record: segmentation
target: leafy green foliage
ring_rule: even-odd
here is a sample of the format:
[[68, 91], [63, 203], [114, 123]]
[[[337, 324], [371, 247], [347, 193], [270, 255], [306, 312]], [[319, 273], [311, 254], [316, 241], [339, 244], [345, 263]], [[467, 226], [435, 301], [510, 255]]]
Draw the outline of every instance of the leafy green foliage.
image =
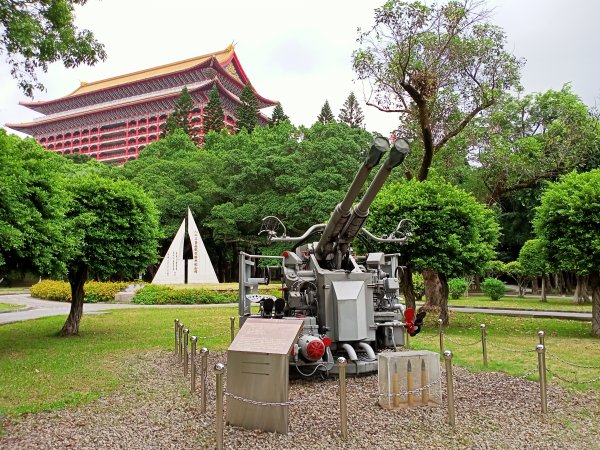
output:
[[448, 280], [449, 294], [452, 299], [458, 299], [463, 296], [465, 292], [468, 288], [468, 282], [463, 278], [451, 278]]
[[259, 112], [258, 105], [258, 101], [255, 93], [251, 85], [247, 82], [240, 95], [240, 100], [241, 104], [238, 107], [236, 114], [237, 122], [237, 126], [239, 130], [246, 129], [247, 133], [252, 133], [258, 123], [258, 116]]
[[487, 276], [492, 277], [497, 277], [504, 273], [505, 269], [505, 265], [502, 261], [496, 260], [491, 260], [493, 261], [488, 261], [485, 265], [483, 269], [483, 273]]
[[419, 299], [424, 295], [424, 291], [425, 287], [424, 282], [424, 278], [422, 274], [417, 272], [413, 272], [412, 275], [412, 280], [413, 288], [416, 298]]
[[153, 305], [160, 304], [206, 304], [235, 303], [238, 299], [238, 293], [231, 291], [214, 291], [203, 289], [176, 289], [165, 286], [148, 285], [137, 291], [133, 299], [133, 303]]
[[548, 263], [547, 249], [544, 242], [538, 239], [531, 239], [526, 242], [521, 249], [518, 261], [520, 265], [521, 271], [525, 276], [534, 277], [541, 276], [548, 273], [550, 269]]
[[[368, 81], [373, 88], [367, 104], [375, 106], [380, 110], [401, 114], [399, 128], [403, 137], [416, 140], [416, 145], [423, 153], [412, 153], [420, 158], [417, 178], [421, 181], [425, 180], [434, 157], [451, 140], [457, 137], [477, 114], [493, 105], [504, 92], [518, 86], [521, 62], [505, 50], [506, 37], [501, 29], [486, 22], [486, 11], [481, 9], [481, 2], [470, 0], [428, 5], [417, 1], [390, 0], [375, 11], [375, 24], [366, 31], [359, 31], [358, 43], [362, 46], [353, 53], [353, 67], [359, 79]], [[462, 148], [462, 157], [466, 159], [466, 150]]]
[[358, 128], [363, 126], [364, 115], [360, 106], [353, 92], [351, 92], [346, 100], [343, 105], [338, 117], [340, 122], [346, 123], [348, 125], [353, 128]]
[[417, 270], [429, 269], [450, 276], [461, 276], [465, 274], [480, 272], [483, 266], [495, 256], [494, 248], [497, 242], [499, 231], [492, 212], [476, 201], [470, 194], [439, 179], [435, 178], [426, 182], [402, 181], [387, 185], [380, 193], [371, 206], [371, 213], [368, 224], [376, 234], [388, 233], [393, 230], [401, 219], [409, 219], [414, 222], [413, 230], [414, 236], [401, 246], [390, 245], [386, 247], [389, 251], [399, 251], [404, 264], [409, 264]]
[[211, 90], [208, 105], [204, 108], [205, 114], [203, 125], [205, 135], [212, 131], [220, 132], [224, 127], [224, 113], [216, 84]]
[[273, 125], [277, 125], [279, 123], [284, 121], [289, 120], [289, 118], [284, 112], [282, 107], [280, 103], [277, 103], [277, 104], [273, 110], [272, 116], [271, 120]]
[[106, 60], [106, 54], [103, 47], [89, 30], [78, 30], [74, 24], [74, 4], [84, 5], [87, 0], [62, 0], [28, 1], [0, 0], [0, 54], [5, 54], [6, 59], [11, 68], [11, 74], [18, 82], [19, 87], [27, 96], [32, 97], [35, 89], [43, 90], [44, 86], [37, 80], [36, 72], [40, 70], [46, 72], [50, 63], [61, 61], [66, 68], [76, 67], [80, 64], [93, 65], [100, 60]]
[[60, 276], [66, 273], [65, 259], [68, 255], [67, 248], [69, 239], [65, 232], [64, 215], [67, 209], [68, 194], [61, 188], [61, 176], [70, 170], [68, 162], [56, 154], [45, 151], [32, 139], [21, 139], [13, 135], [8, 135], [5, 130], [0, 130], [0, 275], [11, 270], [33, 270], [45, 274]]
[[163, 126], [165, 136], [172, 134], [175, 130], [180, 129], [189, 136], [195, 142], [199, 141], [196, 130], [195, 132], [190, 123], [189, 116], [193, 108], [193, 100], [186, 86], [181, 90], [181, 93], [176, 102], [174, 111], [169, 115]]
[[491, 300], [497, 301], [505, 295], [506, 291], [506, 287], [505, 283], [498, 279], [494, 278], [487, 278], [481, 283], [481, 287], [485, 295], [491, 298]]
[[[85, 292], [84, 303], [111, 302], [115, 300], [115, 295], [126, 287], [130, 283], [126, 282], [104, 282], [90, 281], [85, 284]], [[32, 296], [41, 299], [65, 302], [71, 302], [71, 290], [68, 282], [52, 280], [42, 280], [31, 287], [30, 291]]]
[[542, 241], [544, 246], [547, 250], [547, 258], [557, 270], [571, 271], [583, 275], [592, 273], [600, 270], [600, 233], [598, 229], [598, 224], [600, 220], [600, 168], [589, 172], [578, 174], [574, 172], [564, 176], [558, 183], [551, 184], [542, 196], [541, 205], [537, 210], [534, 222], [535, 231]]
[[330, 106], [328, 100], [326, 100], [317, 119], [318, 123], [324, 124], [335, 121], [335, 118], [333, 114]]

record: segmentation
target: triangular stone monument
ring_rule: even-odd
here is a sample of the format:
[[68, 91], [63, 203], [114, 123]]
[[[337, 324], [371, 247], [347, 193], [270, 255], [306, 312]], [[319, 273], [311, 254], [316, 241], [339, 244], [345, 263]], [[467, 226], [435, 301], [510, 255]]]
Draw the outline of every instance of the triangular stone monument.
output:
[[[189, 208], [188, 207], [187, 228], [188, 235], [192, 244], [193, 258], [188, 261], [188, 270], [187, 283], [219, 283], [217, 276], [210, 260], [196, 224]], [[152, 282], [154, 284], [185, 284], [185, 262], [183, 258], [185, 233], [185, 224], [186, 220], [184, 219], [169, 248]]]

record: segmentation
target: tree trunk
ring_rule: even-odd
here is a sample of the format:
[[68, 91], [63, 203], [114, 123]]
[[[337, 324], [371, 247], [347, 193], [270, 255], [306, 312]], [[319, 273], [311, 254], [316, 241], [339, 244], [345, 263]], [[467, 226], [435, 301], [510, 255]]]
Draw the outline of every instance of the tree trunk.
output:
[[416, 310], [416, 299], [414, 291], [414, 287], [412, 281], [412, 269], [408, 265], [404, 270], [400, 270], [400, 282], [401, 292], [405, 300], [405, 304], [407, 308], [412, 308]]
[[481, 292], [480, 280], [480, 276], [479, 275], [475, 275], [474, 286], [474, 292]]
[[87, 266], [81, 266], [74, 270], [69, 270], [68, 277], [71, 289], [71, 306], [69, 315], [59, 334], [62, 336], [71, 336], [78, 335], [80, 321], [83, 311], [84, 289], [84, 285], [88, 277], [88, 270]]
[[448, 297], [449, 291], [446, 274], [437, 273], [431, 270], [424, 270], [423, 273], [425, 289], [426, 303], [423, 308], [425, 311], [439, 311], [439, 316], [442, 320], [444, 325], [449, 325], [448, 304]]
[[592, 334], [597, 337], [600, 337], [600, 272], [593, 272], [589, 277], [589, 284], [591, 288], [592, 292]]
[[546, 276], [544, 275], [542, 275], [541, 280], [542, 278], [541, 287], [541, 292], [540, 301], [543, 302], [547, 302], [546, 291]]
[[537, 295], [539, 292], [539, 288], [538, 279], [537, 277], [533, 277], [532, 280], [532, 295]]

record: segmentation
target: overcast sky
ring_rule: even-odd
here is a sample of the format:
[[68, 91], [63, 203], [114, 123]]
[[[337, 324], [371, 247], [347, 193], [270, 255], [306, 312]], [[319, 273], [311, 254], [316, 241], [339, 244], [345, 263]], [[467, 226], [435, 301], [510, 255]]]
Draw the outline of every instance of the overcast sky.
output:
[[[259, 93], [268, 98], [280, 101], [293, 123], [311, 125], [315, 120], [324, 102], [328, 98], [335, 116], [351, 90], [363, 102], [363, 85], [356, 81], [351, 66], [351, 53], [356, 48], [357, 26], [366, 27], [373, 23], [373, 10], [385, 0], [307, 0], [301, 1], [239, 0], [219, 1], [197, 0], [90, 0], [85, 6], [77, 9], [76, 23], [79, 27], [89, 28], [106, 47], [108, 60], [95, 66], [65, 69], [59, 64], [52, 65], [40, 78], [48, 91], [36, 94], [35, 100], [54, 99], [70, 93], [83, 81], [89, 82], [221, 50], [235, 40], [237, 54], [246, 73]], [[597, 47], [600, 42], [600, 2], [593, 0], [495, 0], [488, 3], [494, 10], [491, 21], [504, 28], [508, 36], [509, 50], [527, 60], [521, 79], [527, 93], [560, 88], [564, 83], [571, 82], [574, 90], [588, 105], [593, 106], [600, 97], [600, 62]], [[0, 68], [0, 124], [29, 121], [40, 115], [17, 104], [26, 99], [10, 76], [5, 63]], [[363, 105], [368, 130], [387, 134], [396, 127], [397, 115], [379, 112]]]

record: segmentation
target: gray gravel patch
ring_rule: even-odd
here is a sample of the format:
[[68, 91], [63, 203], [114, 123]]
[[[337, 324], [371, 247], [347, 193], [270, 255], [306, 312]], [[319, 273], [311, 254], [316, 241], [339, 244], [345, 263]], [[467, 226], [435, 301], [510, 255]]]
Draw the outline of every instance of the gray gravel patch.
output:
[[[599, 449], [600, 404], [597, 394], [573, 393], [555, 385], [549, 386], [549, 413], [543, 417], [540, 411], [538, 383], [497, 373], [471, 373], [461, 368], [455, 368], [456, 427], [446, 425], [447, 413], [445, 407], [421, 407], [391, 411], [381, 409], [377, 404], [377, 377], [348, 378], [349, 424], [349, 441], [342, 441], [339, 432], [337, 381], [332, 379], [316, 381], [292, 380], [289, 399], [297, 404], [290, 406], [290, 433], [286, 436], [225, 426], [225, 447], [237, 449], [398, 449]], [[211, 370], [208, 378], [210, 397], [206, 416], [201, 414], [199, 397], [190, 395], [188, 385], [179, 366], [175, 367], [172, 352], [147, 352], [122, 364], [126, 383], [117, 391], [80, 407], [45, 413], [31, 414], [4, 421], [5, 434], [0, 440], [0, 449], [51, 449], [66, 448], [89, 449], [196, 449], [215, 448], [214, 377]], [[226, 359], [222, 353], [209, 355], [209, 367]]]

